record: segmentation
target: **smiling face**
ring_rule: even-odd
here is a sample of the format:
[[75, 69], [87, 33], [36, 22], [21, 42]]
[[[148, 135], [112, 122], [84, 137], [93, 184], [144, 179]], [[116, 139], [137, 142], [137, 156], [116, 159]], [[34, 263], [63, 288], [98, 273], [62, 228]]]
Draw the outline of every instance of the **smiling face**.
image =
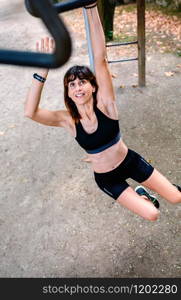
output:
[[81, 117], [77, 108], [77, 105], [80, 105], [85, 103], [91, 99], [93, 99], [93, 102], [95, 106], [97, 103], [97, 95], [98, 87], [97, 82], [95, 76], [92, 72], [88, 67], [84, 66], [74, 65], [76, 66], [71, 67], [66, 73], [64, 77], [64, 99], [66, 108], [67, 108], [75, 122], [78, 122], [81, 118]]
[[95, 91], [95, 87], [91, 85], [90, 81], [84, 78], [80, 79], [77, 77], [76, 79], [69, 82], [68, 85], [68, 96], [73, 100], [75, 104], [79, 105], [84, 104], [91, 100]]

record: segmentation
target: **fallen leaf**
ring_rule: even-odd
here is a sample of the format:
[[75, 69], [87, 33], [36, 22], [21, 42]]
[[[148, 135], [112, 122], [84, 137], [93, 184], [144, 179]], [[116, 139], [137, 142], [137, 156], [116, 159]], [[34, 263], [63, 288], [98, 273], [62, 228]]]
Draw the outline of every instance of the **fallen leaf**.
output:
[[113, 74], [111, 74], [112, 78], [117, 78], [117, 75]]
[[26, 178], [20, 178], [19, 182], [20, 181], [22, 183], [27, 183], [28, 181], [28, 179]]
[[168, 72], [163, 73], [168, 77], [170, 77], [174, 75], [174, 72], [170, 72], [172, 71]]

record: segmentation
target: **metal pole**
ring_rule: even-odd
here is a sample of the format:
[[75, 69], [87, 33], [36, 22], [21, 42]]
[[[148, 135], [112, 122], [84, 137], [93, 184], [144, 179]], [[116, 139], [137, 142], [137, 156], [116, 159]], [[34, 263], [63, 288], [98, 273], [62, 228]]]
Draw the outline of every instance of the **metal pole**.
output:
[[90, 29], [88, 21], [87, 13], [85, 8], [83, 8], [83, 12], [85, 24], [86, 32], [86, 36], [88, 45], [88, 49], [89, 59], [90, 67], [93, 73], [95, 71], [94, 66], [94, 61], [92, 47], [90, 35]]

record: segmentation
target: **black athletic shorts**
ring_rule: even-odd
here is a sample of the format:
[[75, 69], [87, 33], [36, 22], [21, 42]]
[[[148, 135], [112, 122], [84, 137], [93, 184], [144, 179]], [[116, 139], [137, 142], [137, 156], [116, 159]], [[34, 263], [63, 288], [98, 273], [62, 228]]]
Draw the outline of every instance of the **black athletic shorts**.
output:
[[98, 173], [94, 172], [94, 174], [95, 180], [100, 189], [110, 196], [116, 200], [120, 195], [129, 185], [126, 181], [126, 179], [130, 178], [134, 180], [139, 183], [141, 183], [148, 179], [152, 173], [154, 169], [144, 158], [134, 151], [130, 149], [128, 149], [128, 153], [123, 161], [118, 167], [114, 169], [109, 172], [103, 173]]

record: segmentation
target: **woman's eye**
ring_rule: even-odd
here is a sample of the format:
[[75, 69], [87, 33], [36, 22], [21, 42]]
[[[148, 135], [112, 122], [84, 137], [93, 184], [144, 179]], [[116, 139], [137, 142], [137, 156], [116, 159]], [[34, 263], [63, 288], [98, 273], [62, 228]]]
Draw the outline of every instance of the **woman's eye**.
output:
[[86, 83], [86, 81], [85, 80], [81, 80], [81, 82], [80, 82], [82, 85]]
[[69, 87], [72, 88], [74, 87], [74, 83], [72, 81], [70, 84], [69, 82]]

